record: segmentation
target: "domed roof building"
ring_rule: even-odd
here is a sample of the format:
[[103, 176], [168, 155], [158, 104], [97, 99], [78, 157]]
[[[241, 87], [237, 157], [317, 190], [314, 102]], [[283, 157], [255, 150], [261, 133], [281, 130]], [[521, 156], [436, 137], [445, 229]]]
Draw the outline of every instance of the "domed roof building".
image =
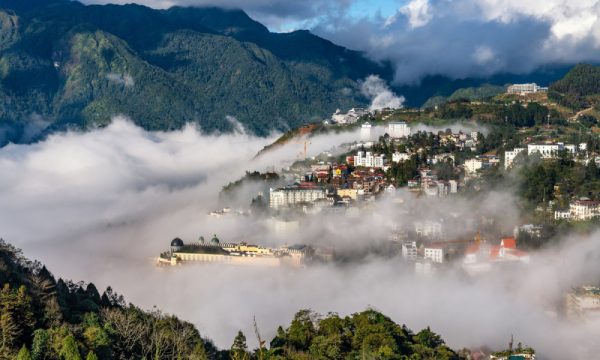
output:
[[220, 245], [220, 241], [216, 235], [216, 233], [211, 240], [211, 245], [216, 246]]
[[177, 237], [171, 241], [171, 251], [174, 252], [178, 251], [184, 246], [184, 242], [179, 238]]

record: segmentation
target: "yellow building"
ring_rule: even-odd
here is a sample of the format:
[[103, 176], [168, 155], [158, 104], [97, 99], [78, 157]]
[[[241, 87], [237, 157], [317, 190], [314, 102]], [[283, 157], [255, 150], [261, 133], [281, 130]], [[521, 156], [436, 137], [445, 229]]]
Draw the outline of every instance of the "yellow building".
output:
[[353, 200], [357, 200], [358, 192], [358, 190], [356, 189], [337, 189], [337, 195], [343, 198], [343, 197], [347, 196], [351, 198]]

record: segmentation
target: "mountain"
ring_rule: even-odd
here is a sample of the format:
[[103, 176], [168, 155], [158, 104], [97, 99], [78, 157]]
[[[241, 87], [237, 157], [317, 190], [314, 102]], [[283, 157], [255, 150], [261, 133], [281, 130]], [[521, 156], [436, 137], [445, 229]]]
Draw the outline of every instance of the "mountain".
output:
[[344, 48], [304, 31], [273, 33], [240, 10], [174, 7], [167, 10], [157, 10], [138, 5], [86, 5], [68, 0], [46, 0], [40, 1], [0, 0], [0, 135], [14, 141], [25, 140], [36, 129], [31, 125], [49, 126], [46, 132], [72, 127], [81, 128], [105, 124], [116, 114], [128, 115], [138, 125], [151, 130], [166, 130], [179, 128], [187, 122], [196, 122], [207, 132], [232, 130], [235, 126], [229, 116], [234, 117], [251, 132], [262, 135], [274, 129], [282, 130], [322, 118], [337, 109], [367, 104], [356, 82], [370, 74], [377, 74], [387, 79], [392, 77], [390, 64], [377, 64], [364, 57], [362, 53]]
[[[127, 115], [138, 125], [149, 130], [175, 130], [190, 122], [196, 123], [206, 132], [232, 131], [240, 122], [251, 134], [264, 135], [273, 130], [285, 130], [323, 119], [336, 109], [367, 105], [368, 100], [361, 94], [359, 81], [372, 73], [392, 83], [394, 73], [390, 63], [376, 63], [366, 58], [363, 53], [344, 48], [308, 32], [273, 33], [240, 10], [229, 10], [211, 7], [195, 8], [174, 7], [166, 10], [158, 10], [138, 5], [86, 5], [70, 0], [0, 0], [0, 147], [9, 142], [30, 142], [54, 131], [71, 128], [84, 129], [107, 124], [114, 115]], [[503, 85], [510, 82], [536, 81], [541, 84], [560, 79], [568, 69], [552, 68], [521, 76], [502, 74], [486, 79], [452, 79], [441, 76], [428, 76], [418, 85], [394, 86], [394, 91], [407, 97], [406, 105], [419, 107], [433, 96], [449, 96], [459, 88], [477, 87], [483, 84]]]

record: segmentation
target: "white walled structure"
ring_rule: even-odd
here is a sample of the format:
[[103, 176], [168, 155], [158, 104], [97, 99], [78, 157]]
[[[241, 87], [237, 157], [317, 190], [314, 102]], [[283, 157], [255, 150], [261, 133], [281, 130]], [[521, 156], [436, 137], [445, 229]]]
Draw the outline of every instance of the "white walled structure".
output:
[[404, 122], [390, 122], [388, 125], [388, 135], [393, 138], [399, 138], [408, 137], [410, 134], [410, 129], [406, 123]]
[[511, 151], [505, 151], [504, 165], [505, 169], [511, 168], [514, 161], [514, 160], [517, 156], [521, 152], [525, 151], [525, 148], [516, 148]]
[[276, 209], [290, 206], [302, 203], [311, 203], [318, 199], [322, 199], [326, 198], [326, 193], [324, 189], [320, 188], [309, 188], [287, 187], [286, 188], [270, 189], [270, 201], [269, 203], [271, 208]]
[[372, 125], [368, 122], [367, 122], [361, 125], [361, 140], [363, 141], [367, 141], [371, 140], [371, 135]]
[[424, 250], [424, 259], [432, 259], [430, 260], [436, 263], [443, 263], [444, 261], [444, 252], [443, 248], [439, 247], [426, 247]]

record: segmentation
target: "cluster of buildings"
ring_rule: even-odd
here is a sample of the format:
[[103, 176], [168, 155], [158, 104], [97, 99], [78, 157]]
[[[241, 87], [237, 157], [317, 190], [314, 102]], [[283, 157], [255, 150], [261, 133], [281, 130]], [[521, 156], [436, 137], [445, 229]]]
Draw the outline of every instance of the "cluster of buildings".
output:
[[310, 248], [303, 245], [291, 247], [282, 247], [277, 249], [248, 244], [244, 242], [238, 243], [226, 243], [222, 244], [216, 235], [206, 244], [201, 236], [200, 241], [190, 244], [186, 244], [179, 238], [173, 239], [170, 244], [170, 250], [161, 254], [156, 261], [160, 265], [169, 265], [173, 266], [184, 263], [214, 263], [240, 265], [251, 265], [274, 266], [288, 265], [297, 267], [303, 265]]
[[489, 271], [493, 266], [502, 264], [529, 263], [530, 257], [528, 253], [518, 249], [516, 239], [513, 237], [502, 238], [499, 245], [492, 245], [478, 241], [470, 245], [466, 250], [463, 262], [463, 267], [467, 273], [472, 274]]
[[428, 167], [423, 167], [419, 169], [419, 174], [418, 179], [408, 181], [408, 185], [409, 191], [419, 192], [431, 197], [444, 197], [450, 194], [458, 192], [458, 180], [440, 180], [435, 172]]
[[563, 220], [584, 221], [593, 219], [600, 216], [600, 201], [592, 200], [586, 198], [582, 198], [577, 200], [571, 201], [569, 205], [569, 209], [563, 211], [559, 210], [555, 211], [554, 216], [555, 220]]
[[369, 113], [365, 108], [352, 108], [346, 113], [342, 113], [340, 109], [337, 109], [335, 113], [331, 116], [330, 123], [344, 125], [350, 124], [354, 124], [358, 122], [359, 118]]
[[548, 87], [543, 87], [539, 86], [535, 83], [527, 83], [523, 84], [516, 84], [510, 85], [507, 89], [507, 93], [510, 94], [517, 94], [521, 95], [530, 94], [541, 92], [546, 92], [548, 91]]
[[363, 155], [360, 161], [367, 161], [366, 165], [376, 165], [356, 169], [350, 173], [348, 165], [331, 163], [312, 165], [308, 173], [294, 180], [295, 184], [277, 188], [271, 188], [269, 192], [269, 207], [274, 210], [279, 210], [293, 208], [301, 208], [305, 210], [309, 208], [325, 208], [341, 206], [345, 207], [370, 200], [375, 195], [386, 190], [396, 190], [393, 186], [388, 183], [382, 169], [379, 166], [380, 157]]
[[527, 155], [531, 156], [535, 154], [539, 154], [541, 158], [546, 160], [555, 159], [563, 152], [567, 152], [574, 156], [587, 150], [587, 143], [580, 143], [579, 145], [571, 144], [565, 144], [561, 142], [550, 142], [548, 143], [528, 144], [526, 148], [522, 147], [514, 148], [513, 150], [505, 151], [504, 168], [508, 169], [513, 166], [515, 158], [520, 154], [526, 151]]
[[479, 133], [476, 131], [472, 131], [469, 133], [463, 133], [461, 130], [457, 133], [443, 133], [439, 134], [440, 138], [440, 145], [448, 145], [452, 144], [459, 150], [463, 150], [470, 149], [471, 151], [475, 151], [478, 143], [479, 137]]
[[469, 177], [475, 177], [480, 170], [485, 169], [499, 165], [500, 161], [499, 157], [493, 153], [476, 156], [477, 157], [465, 160], [464, 165], [463, 164], [465, 175]]

